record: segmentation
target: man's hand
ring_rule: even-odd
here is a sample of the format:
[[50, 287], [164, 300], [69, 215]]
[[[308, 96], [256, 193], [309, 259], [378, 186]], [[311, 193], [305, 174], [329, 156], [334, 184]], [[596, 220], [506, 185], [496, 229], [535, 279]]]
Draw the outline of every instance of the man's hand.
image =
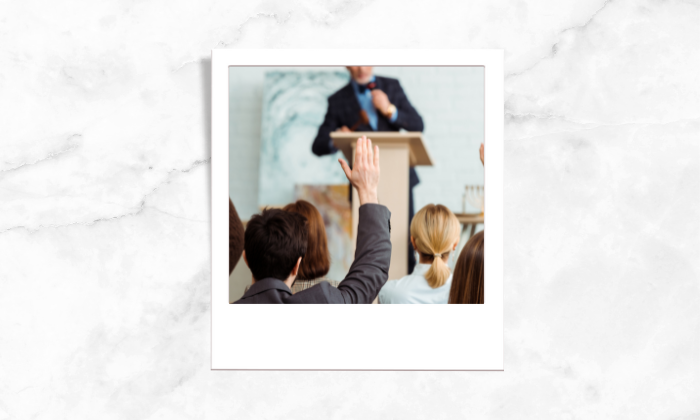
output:
[[339, 159], [339, 162], [348, 179], [351, 183], [358, 191], [360, 205], [371, 203], [378, 204], [377, 192], [380, 173], [379, 160], [379, 150], [377, 145], [372, 148], [372, 142], [364, 136], [357, 140], [355, 153], [354, 166], [352, 171], [344, 160]]
[[381, 113], [386, 116], [387, 109], [391, 103], [390, 102], [387, 95], [383, 91], [376, 89], [371, 91], [372, 97], [372, 101], [374, 105], [378, 110]]
[[347, 126], [343, 126], [339, 128], [335, 131], [340, 132], [351, 132], [351, 131]]
[[479, 149], [480, 159], [482, 163], [483, 166], [484, 164], [484, 145], [482, 142]]

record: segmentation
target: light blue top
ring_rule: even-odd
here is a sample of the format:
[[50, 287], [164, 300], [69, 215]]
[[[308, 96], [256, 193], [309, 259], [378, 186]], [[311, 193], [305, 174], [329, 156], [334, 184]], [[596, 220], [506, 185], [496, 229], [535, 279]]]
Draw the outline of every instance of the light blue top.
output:
[[435, 289], [431, 288], [424, 276], [430, 267], [430, 264], [416, 264], [415, 268], [412, 274], [397, 280], [388, 281], [382, 288], [378, 296], [380, 304], [447, 304], [452, 280], [452, 275], [451, 273], [444, 285]]
[[[367, 112], [369, 123], [373, 130], [377, 131], [378, 113], [372, 101], [371, 89], [366, 89], [364, 93], [360, 93], [357, 83], [353, 80], [351, 80], [354, 91], [361, 108]], [[389, 121], [393, 123], [398, 119], [398, 108], [392, 115]], [[373, 75], [368, 84], [376, 81], [376, 77]]]

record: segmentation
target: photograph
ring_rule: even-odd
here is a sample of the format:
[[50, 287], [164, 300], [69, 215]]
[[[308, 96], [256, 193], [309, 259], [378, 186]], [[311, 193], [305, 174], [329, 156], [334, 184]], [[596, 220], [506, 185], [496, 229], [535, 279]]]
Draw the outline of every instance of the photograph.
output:
[[[259, 50], [241, 51], [213, 50], [212, 59], [212, 369], [497, 370], [503, 369], [503, 52], [499, 50], [413, 50], [409, 53], [389, 50]], [[274, 358], [275, 342], [295, 342], [289, 358]], [[384, 349], [381, 355], [356, 358], [368, 341]], [[432, 344], [444, 348], [440, 359], [422, 356]], [[452, 334], [466, 328], [468, 335]]]
[[[230, 122], [229, 141], [230, 237], [230, 302], [235, 304], [276, 303], [484, 304], [483, 234], [484, 226], [484, 66], [326, 67], [233, 67], [229, 68]], [[243, 165], [241, 153], [252, 145], [259, 145], [259, 157]]]

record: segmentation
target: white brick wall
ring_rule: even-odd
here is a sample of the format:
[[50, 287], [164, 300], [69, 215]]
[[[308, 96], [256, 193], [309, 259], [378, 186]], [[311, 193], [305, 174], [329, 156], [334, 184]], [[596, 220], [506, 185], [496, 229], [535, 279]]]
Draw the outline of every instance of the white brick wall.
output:
[[229, 109], [229, 166], [229, 188], [231, 197], [241, 218], [248, 220], [257, 210], [258, 177], [262, 106], [263, 76], [265, 69], [249, 67], [230, 67], [229, 92], [230, 96]]
[[[422, 116], [425, 124], [424, 138], [435, 163], [434, 167], [419, 167], [417, 172], [422, 182], [414, 189], [416, 210], [428, 203], [442, 203], [456, 212], [462, 212], [462, 196], [465, 184], [483, 184], [483, 170], [478, 155], [478, 148], [484, 137], [483, 123], [484, 79], [483, 67], [376, 67], [375, 74], [399, 79], [410, 101]], [[258, 177], [262, 105], [263, 73], [270, 68], [248, 67], [231, 67], [230, 72], [230, 182], [229, 187], [231, 196], [242, 218], [247, 219], [258, 210]], [[292, 70], [305, 71], [303, 67]], [[467, 211], [479, 210], [468, 207]]]

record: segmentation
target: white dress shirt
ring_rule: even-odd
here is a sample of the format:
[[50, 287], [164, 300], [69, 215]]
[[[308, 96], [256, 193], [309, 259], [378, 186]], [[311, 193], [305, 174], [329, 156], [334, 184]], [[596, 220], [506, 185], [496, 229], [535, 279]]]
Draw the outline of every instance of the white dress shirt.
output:
[[447, 304], [452, 280], [452, 273], [443, 286], [434, 289], [430, 287], [424, 276], [430, 267], [430, 264], [419, 264], [415, 266], [413, 273], [398, 280], [393, 280], [387, 281], [380, 291], [379, 296], [379, 304]]

